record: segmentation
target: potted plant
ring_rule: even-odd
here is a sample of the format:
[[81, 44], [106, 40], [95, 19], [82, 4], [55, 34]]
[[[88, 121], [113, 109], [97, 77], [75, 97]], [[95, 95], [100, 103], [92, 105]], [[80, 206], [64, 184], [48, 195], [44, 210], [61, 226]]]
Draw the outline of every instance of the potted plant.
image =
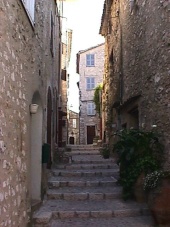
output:
[[103, 157], [104, 159], [108, 159], [110, 156], [110, 152], [109, 145], [107, 144], [103, 144], [103, 145], [100, 149], [100, 153]]
[[168, 170], [162, 170], [158, 171], [155, 171], [146, 175], [144, 182], [144, 189], [148, 194], [148, 205], [151, 211], [151, 213], [155, 221], [155, 224], [160, 225], [164, 225], [168, 226], [169, 223], [170, 225], [170, 171]]
[[[161, 168], [163, 154], [163, 149], [162, 145], [159, 141], [158, 136], [153, 131], [146, 132], [139, 130], [132, 129], [128, 130], [122, 130], [115, 134], [119, 137], [119, 140], [114, 144], [113, 151], [117, 154], [118, 158], [118, 163], [120, 167], [120, 177], [119, 182], [123, 188], [123, 198], [125, 199], [136, 198], [136, 200], [142, 202], [141, 198], [145, 198], [145, 193], [143, 189], [143, 179], [146, 174], [153, 171], [157, 170]], [[139, 194], [139, 200], [137, 197]]]

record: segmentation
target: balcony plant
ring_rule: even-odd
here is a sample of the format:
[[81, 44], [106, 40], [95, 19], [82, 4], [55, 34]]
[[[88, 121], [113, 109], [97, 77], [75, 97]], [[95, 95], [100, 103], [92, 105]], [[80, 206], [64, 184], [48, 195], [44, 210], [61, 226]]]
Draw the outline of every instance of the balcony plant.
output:
[[140, 197], [145, 197], [143, 187], [143, 177], [148, 173], [160, 169], [162, 164], [162, 160], [163, 146], [159, 141], [159, 137], [156, 133], [152, 131], [146, 132], [139, 130], [129, 129], [131, 130], [123, 130], [115, 134], [119, 137], [119, 140], [114, 144], [113, 151], [117, 154], [118, 158], [118, 163], [120, 167], [120, 177], [119, 181], [123, 188], [123, 197], [125, 200], [130, 198], [134, 198], [139, 193], [135, 193], [140, 191], [141, 194]]
[[144, 182], [144, 189], [148, 194], [148, 204], [150, 209], [156, 225], [164, 225], [168, 226], [170, 222], [170, 171], [168, 170], [161, 170], [159, 171], [155, 171], [150, 173], [146, 175]]

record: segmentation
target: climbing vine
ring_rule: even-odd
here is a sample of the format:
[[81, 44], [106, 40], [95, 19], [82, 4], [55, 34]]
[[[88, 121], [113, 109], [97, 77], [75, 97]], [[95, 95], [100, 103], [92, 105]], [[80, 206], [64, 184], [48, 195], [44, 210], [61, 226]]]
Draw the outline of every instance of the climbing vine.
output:
[[99, 114], [100, 116], [101, 111], [100, 107], [101, 108], [100, 96], [102, 89], [102, 84], [100, 84], [95, 88], [93, 100], [96, 106], [96, 110]]

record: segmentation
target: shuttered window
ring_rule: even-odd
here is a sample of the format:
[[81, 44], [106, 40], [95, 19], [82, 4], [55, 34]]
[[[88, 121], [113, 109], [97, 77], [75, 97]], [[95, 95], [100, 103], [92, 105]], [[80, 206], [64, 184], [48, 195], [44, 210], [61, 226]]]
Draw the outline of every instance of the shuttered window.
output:
[[95, 87], [95, 78], [93, 77], [87, 77], [86, 80], [86, 89], [89, 90], [96, 88]]
[[95, 108], [95, 104], [93, 102], [89, 102], [88, 104], [87, 102], [87, 115], [95, 115], [96, 113]]
[[95, 63], [94, 54], [87, 54], [86, 57], [86, 66], [88, 67], [95, 66]]

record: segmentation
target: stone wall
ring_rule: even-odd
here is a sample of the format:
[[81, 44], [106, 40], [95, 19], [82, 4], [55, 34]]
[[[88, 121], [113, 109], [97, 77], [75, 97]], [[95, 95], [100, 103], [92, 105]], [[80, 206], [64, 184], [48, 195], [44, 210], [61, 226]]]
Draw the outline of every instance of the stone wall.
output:
[[[90, 90], [86, 90], [86, 77], [90, 76], [94, 76], [95, 78], [95, 87], [101, 83], [102, 83], [103, 79], [104, 61], [104, 44], [102, 44], [95, 47], [89, 48], [88, 50], [82, 51], [79, 52], [80, 57], [79, 64], [79, 70], [80, 78], [79, 87], [81, 96], [80, 99], [80, 144], [87, 144], [87, 126], [95, 126], [96, 131], [96, 135], [99, 135], [100, 126], [99, 125], [100, 123], [99, 118], [97, 112], [95, 116], [88, 116], [87, 113], [87, 105], [88, 101], [93, 101], [94, 93], [94, 89]], [[86, 67], [86, 54], [94, 54], [95, 56], [95, 67]]]
[[[35, 7], [35, 26], [31, 23], [25, 10], [20, 0], [0, 0], [0, 60], [1, 64], [0, 79], [0, 170], [0, 226], [7, 227], [13, 226], [18, 227], [25, 227], [29, 221], [29, 214], [31, 210], [31, 170], [31, 149], [32, 145], [31, 136], [31, 122], [33, 117], [30, 113], [29, 106], [35, 100], [39, 105], [39, 111], [41, 111], [42, 120], [40, 123], [40, 136], [36, 135], [41, 143], [38, 145], [40, 149], [35, 151], [35, 158], [39, 152], [39, 169], [41, 169], [41, 146], [46, 140], [46, 123], [47, 91], [50, 86], [54, 98], [53, 90], [57, 96], [57, 70], [53, 63], [57, 64], [56, 44], [53, 50], [53, 57], [50, 48], [50, 20], [52, 12], [54, 20], [54, 28], [58, 29], [56, 13], [56, 6], [54, 0], [50, 0], [43, 1], [37, 0]], [[54, 43], [58, 42], [54, 32]]]
[[[100, 32], [106, 37], [107, 45], [107, 58], [105, 67], [105, 71], [110, 80], [118, 80], [117, 84], [109, 85], [106, 81], [109, 93], [116, 85], [116, 89], [111, 99], [113, 104], [111, 107], [110, 102], [107, 102], [107, 107], [111, 109], [112, 113], [115, 118], [111, 120], [116, 121], [118, 127], [114, 129], [116, 130], [123, 127], [131, 128], [137, 125], [145, 130], [151, 130], [153, 125], [157, 125], [157, 131], [163, 135], [163, 139], [165, 146], [166, 152], [170, 154], [170, 123], [169, 119], [170, 113], [170, 82], [169, 78], [170, 74], [170, 69], [169, 50], [170, 41], [168, 37], [169, 29], [169, 1], [166, 0], [162, 1], [157, 0], [145, 1], [147, 0], [140, 1], [136, 0], [131, 11], [130, 8], [129, 1], [116, 1], [110, 1], [111, 12], [105, 11], [103, 16], [103, 20]], [[111, 69], [108, 69], [109, 60], [112, 48], [114, 50], [112, 54], [112, 61], [113, 63]], [[106, 29], [110, 26], [110, 33], [106, 35]], [[105, 21], [109, 21], [107, 25], [103, 23]], [[117, 106], [115, 102], [119, 103]], [[137, 112], [134, 114], [134, 110]], [[114, 114], [116, 110], [116, 115]]]

